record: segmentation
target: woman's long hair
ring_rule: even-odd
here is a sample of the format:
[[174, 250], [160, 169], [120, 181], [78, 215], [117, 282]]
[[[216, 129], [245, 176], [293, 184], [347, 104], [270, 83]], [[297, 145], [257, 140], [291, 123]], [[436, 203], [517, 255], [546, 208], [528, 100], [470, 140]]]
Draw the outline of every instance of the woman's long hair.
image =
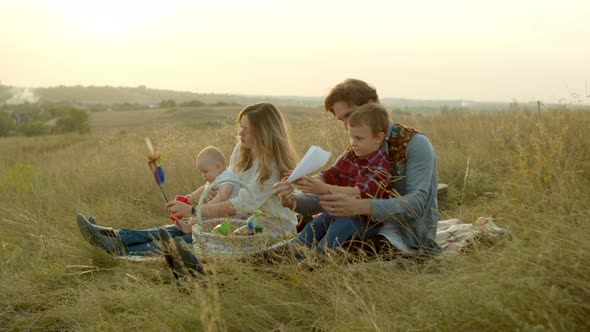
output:
[[250, 132], [255, 139], [255, 145], [252, 149], [240, 148], [239, 155], [240, 157], [238, 162], [235, 166], [236, 172], [241, 173], [249, 168], [253, 159], [258, 157], [259, 176], [257, 180], [261, 184], [271, 176], [271, 165], [275, 161], [280, 174], [294, 168], [297, 162], [297, 156], [290, 142], [284, 118], [279, 110], [273, 104], [267, 103], [257, 103], [245, 107], [239, 114], [237, 120], [239, 126], [242, 117], [246, 115], [249, 123]]

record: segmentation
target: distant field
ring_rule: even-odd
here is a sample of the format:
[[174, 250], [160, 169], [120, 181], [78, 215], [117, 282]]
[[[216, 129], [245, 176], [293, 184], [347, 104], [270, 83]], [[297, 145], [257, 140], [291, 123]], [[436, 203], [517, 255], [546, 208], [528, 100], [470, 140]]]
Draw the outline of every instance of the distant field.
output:
[[[160, 128], [168, 126], [183, 127], [202, 129], [210, 127], [218, 127], [230, 123], [234, 123], [237, 115], [244, 106], [205, 106], [201, 107], [181, 107], [165, 109], [151, 109], [128, 111], [93, 112], [90, 117], [91, 127], [93, 132], [103, 134], [124, 130], [129, 131], [142, 131], [147, 129]], [[285, 114], [286, 118], [291, 120], [320, 117], [324, 113], [323, 109], [288, 106], [283, 106], [278, 108]]]

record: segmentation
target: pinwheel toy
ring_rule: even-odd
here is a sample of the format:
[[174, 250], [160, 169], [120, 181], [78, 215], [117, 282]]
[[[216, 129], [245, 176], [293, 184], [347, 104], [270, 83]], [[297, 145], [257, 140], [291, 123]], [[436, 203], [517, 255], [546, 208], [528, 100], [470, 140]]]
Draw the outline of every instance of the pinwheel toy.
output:
[[146, 137], [145, 140], [146, 143], [150, 152], [151, 153], [147, 156], [148, 160], [148, 164], [154, 176], [156, 182], [166, 202], [168, 202], [167, 197], [163, 190], [162, 185], [165, 181], [164, 171], [161, 165], [161, 158], [160, 154], [155, 152], [154, 146], [150, 138]]

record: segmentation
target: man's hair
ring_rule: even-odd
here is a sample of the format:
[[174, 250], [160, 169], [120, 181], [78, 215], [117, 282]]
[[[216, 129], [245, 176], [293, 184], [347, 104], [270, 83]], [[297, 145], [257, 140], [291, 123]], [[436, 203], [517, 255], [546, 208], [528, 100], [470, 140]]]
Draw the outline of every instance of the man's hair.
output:
[[224, 166], [226, 166], [225, 158], [222, 152], [217, 148], [213, 146], [209, 146], [207, 147], [206, 147], [198, 154], [197, 159], [197, 163], [200, 162], [204, 162], [208, 161], [219, 162]]
[[358, 127], [363, 125], [367, 125], [375, 136], [380, 132], [388, 133], [389, 125], [389, 117], [388, 113], [382, 105], [374, 103], [369, 103], [361, 106], [354, 112], [353, 112], [348, 119], [348, 126], [353, 127]]
[[379, 102], [379, 98], [375, 88], [367, 83], [357, 79], [349, 78], [333, 87], [325, 98], [324, 105], [326, 111], [334, 114], [333, 105], [337, 102], [342, 101], [346, 102], [349, 106], [353, 105], [360, 106], [370, 102], [377, 103]]

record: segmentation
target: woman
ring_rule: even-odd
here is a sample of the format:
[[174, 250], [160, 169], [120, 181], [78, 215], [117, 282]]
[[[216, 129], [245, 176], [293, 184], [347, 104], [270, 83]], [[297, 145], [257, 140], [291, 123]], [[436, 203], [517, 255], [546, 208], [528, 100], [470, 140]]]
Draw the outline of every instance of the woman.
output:
[[[273, 195], [273, 184], [279, 181], [282, 173], [294, 167], [296, 163], [296, 155], [288, 137], [284, 118], [274, 105], [267, 103], [257, 103], [244, 108], [237, 117], [239, 141], [234, 150], [230, 159], [230, 169], [248, 187], [240, 189], [238, 196], [230, 200], [201, 206], [201, 217], [225, 217], [246, 215], [256, 210], [261, 210], [267, 218], [261, 221], [269, 237], [277, 237], [296, 233], [296, 213], [282, 206], [277, 197]], [[186, 234], [173, 225], [163, 228], [159, 236], [157, 228], [146, 230], [113, 229], [98, 226], [78, 214], [78, 224], [83, 235], [92, 243], [107, 251], [138, 255], [149, 253], [156, 253], [160, 251], [153, 241], [162, 236], [168, 236], [182, 242], [192, 243], [191, 227], [183, 227]], [[194, 214], [194, 208], [187, 204], [177, 201], [171, 201], [164, 206], [172, 214], [188, 217]]]

